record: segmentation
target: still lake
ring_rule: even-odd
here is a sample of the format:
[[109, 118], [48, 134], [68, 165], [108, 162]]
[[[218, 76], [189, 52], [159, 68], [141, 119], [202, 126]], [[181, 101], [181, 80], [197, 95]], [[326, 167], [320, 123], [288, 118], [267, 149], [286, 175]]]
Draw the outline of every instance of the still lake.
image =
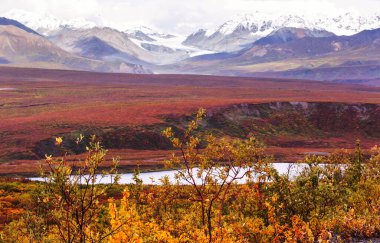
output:
[[[167, 171], [145, 172], [140, 172], [140, 178], [143, 182], [143, 184], [150, 184], [157, 185], [161, 184], [160, 179], [167, 176], [171, 182], [175, 182], [175, 174], [178, 173], [174, 170], [165, 170]], [[296, 176], [301, 170], [307, 166], [306, 164], [297, 163], [273, 163], [273, 167], [281, 174], [285, 174], [289, 173], [289, 176], [292, 177]], [[133, 183], [133, 173], [124, 173], [120, 175], [119, 184], [128, 184]], [[111, 182], [115, 178], [111, 175], [110, 175], [98, 180], [97, 184], [107, 184]], [[33, 177], [29, 180], [36, 181], [43, 181], [46, 179], [39, 177]], [[238, 183], [245, 183], [248, 178], [244, 178], [238, 181]], [[188, 184], [184, 181], [181, 181], [180, 184]], [[241, 175], [246, 171], [241, 170]], [[196, 169], [194, 171], [196, 174]]]

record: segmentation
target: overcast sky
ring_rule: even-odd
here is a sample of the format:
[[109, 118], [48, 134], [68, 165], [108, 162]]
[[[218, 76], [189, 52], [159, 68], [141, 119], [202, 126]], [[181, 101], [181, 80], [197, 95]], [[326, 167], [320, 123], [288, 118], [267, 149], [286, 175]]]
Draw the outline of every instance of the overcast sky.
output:
[[191, 30], [202, 28], [213, 28], [228, 19], [233, 15], [240, 14], [251, 13], [255, 11], [263, 11], [275, 14], [282, 12], [321, 13], [334, 14], [332, 13], [352, 11], [362, 15], [379, 11], [380, 7], [380, 0], [1, 0], [0, 7], [0, 13], [4, 13], [12, 9], [18, 9], [35, 12], [51, 14], [61, 19], [66, 19], [82, 17], [95, 22], [101, 25], [106, 25], [118, 28], [127, 28], [131, 26], [147, 25], [166, 32], [187, 33]]

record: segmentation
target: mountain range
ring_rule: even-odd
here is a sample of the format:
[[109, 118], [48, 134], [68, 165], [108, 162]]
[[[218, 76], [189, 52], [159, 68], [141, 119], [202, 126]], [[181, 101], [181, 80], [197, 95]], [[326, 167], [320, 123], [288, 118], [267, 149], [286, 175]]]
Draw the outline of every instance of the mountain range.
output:
[[286, 27], [291, 27], [308, 29], [313, 30], [325, 30], [340, 35], [352, 35], [364, 30], [378, 28], [380, 20], [380, 15], [373, 15], [364, 17], [350, 13], [339, 15], [333, 17], [324, 15], [313, 16], [295, 15], [294, 14], [274, 16], [270, 14], [259, 12], [252, 14], [238, 15], [224, 23], [215, 30], [207, 30], [201, 29], [189, 36], [185, 41], [186, 44], [220, 52], [227, 52], [239, 50], [259, 39], [268, 35], [273, 32]]
[[222, 75], [268, 77], [279, 77], [307, 79], [326, 81], [353, 82], [365, 82], [373, 84], [375, 80], [380, 82], [380, 29], [368, 30], [363, 31], [351, 36], [337, 36], [329, 32], [314, 31], [297, 28], [283, 28], [255, 42], [245, 49], [232, 53], [221, 53], [198, 56], [184, 61], [171, 68], [181, 73], [200, 73], [212, 75]]
[[49, 15], [40, 15], [23, 11], [11, 10], [0, 19], [0, 64], [5, 65], [50, 68], [86, 70], [106, 72], [161, 73], [182, 73], [245, 76], [281, 77], [322, 80], [342, 82], [365, 82], [376, 85], [380, 79], [380, 29], [380, 14], [364, 17], [349, 13], [332, 17], [324, 16], [281, 15], [276, 17], [259, 12], [248, 15], [239, 15], [227, 21], [214, 30], [201, 29], [186, 36], [156, 31], [148, 27], [141, 27], [125, 30], [99, 26], [93, 22], [82, 19], [63, 21]]

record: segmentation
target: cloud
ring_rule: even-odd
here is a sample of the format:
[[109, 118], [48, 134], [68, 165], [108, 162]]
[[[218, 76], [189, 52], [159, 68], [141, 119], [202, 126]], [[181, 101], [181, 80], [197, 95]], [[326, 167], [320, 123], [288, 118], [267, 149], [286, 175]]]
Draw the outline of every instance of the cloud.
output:
[[181, 33], [188, 33], [199, 28], [212, 28], [219, 25], [234, 15], [244, 13], [252, 13], [256, 11], [263, 11], [275, 14], [282, 12], [299, 12], [307, 14], [314, 14], [319, 13], [334, 14], [338, 12], [353, 11], [363, 14], [379, 9], [380, 5], [380, 0], [267, 0], [185, 0], [181, 1], [175, 0], [64, 0], [1, 0], [0, 13], [4, 13], [12, 9], [19, 9], [36, 12], [49, 13], [61, 19], [68, 19], [81, 17], [105, 25], [114, 27], [120, 29], [126, 29], [135, 26], [143, 25], [152, 26], [163, 31]]

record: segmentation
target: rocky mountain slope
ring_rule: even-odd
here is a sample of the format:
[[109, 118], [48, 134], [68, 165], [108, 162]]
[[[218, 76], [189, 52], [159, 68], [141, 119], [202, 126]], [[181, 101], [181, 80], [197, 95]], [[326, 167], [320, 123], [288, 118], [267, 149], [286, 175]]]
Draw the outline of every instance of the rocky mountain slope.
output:
[[3, 26], [7, 26], [11, 25], [21, 29], [25, 31], [34, 34], [39, 35], [41, 35], [32, 29], [24, 25], [19, 22], [12, 19], [8, 19], [3, 17], [0, 17], [0, 25]]
[[10, 22], [15, 24], [0, 25], [0, 63], [13, 66], [53, 68], [83, 70], [109, 72], [143, 72], [143, 68], [137, 65], [125, 62], [107, 62], [83, 57], [64, 50], [57, 46], [55, 44], [44, 37], [26, 28], [18, 22]]
[[179, 48], [173, 47], [167, 42], [175, 41], [176, 37], [174, 36], [149, 35], [142, 32], [134, 32], [133, 34], [119, 31], [108, 27], [93, 27], [95, 28], [82, 29], [63, 28], [52, 35], [48, 36], [50, 40], [65, 50], [87, 58], [94, 58], [106, 61], [121, 61], [140, 65], [151, 66], [171, 63], [186, 59], [191, 56], [189, 51]]

